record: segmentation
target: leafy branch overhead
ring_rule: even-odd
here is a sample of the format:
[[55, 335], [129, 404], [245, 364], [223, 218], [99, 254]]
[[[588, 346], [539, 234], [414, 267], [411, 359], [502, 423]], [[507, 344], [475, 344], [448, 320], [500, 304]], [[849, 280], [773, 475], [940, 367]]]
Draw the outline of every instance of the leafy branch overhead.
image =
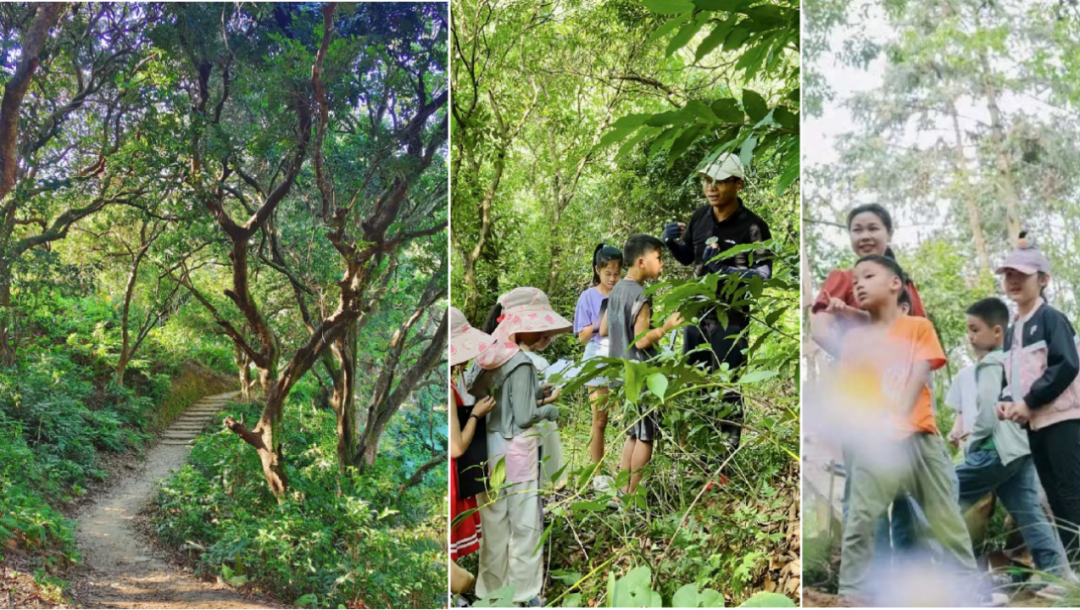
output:
[[645, 0], [644, 5], [657, 15], [675, 15], [655, 29], [648, 42], [656, 43], [667, 39], [666, 52], [669, 57], [693, 46], [693, 65], [733, 56], [728, 75], [749, 84], [757, 81], [772, 87], [782, 84], [778, 90], [763, 94], [747, 86], [736, 96], [734, 90], [717, 99], [691, 99], [675, 109], [658, 112], [628, 114], [614, 122], [598, 143], [599, 148], [622, 142], [617, 154], [626, 155], [639, 143], [648, 141], [650, 156], [666, 151], [668, 169], [698, 141], [716, 142], [702, 166], [724, 153], [737, 152], [745, 166], [765, 155], [775, 157], [783, 172], [776, 185], [777, 194], [782, 195], [799, 176], [799, 116], [800, 96], [798, 63], [800, 15], [798, 4], [756, 4], [749, 0]]

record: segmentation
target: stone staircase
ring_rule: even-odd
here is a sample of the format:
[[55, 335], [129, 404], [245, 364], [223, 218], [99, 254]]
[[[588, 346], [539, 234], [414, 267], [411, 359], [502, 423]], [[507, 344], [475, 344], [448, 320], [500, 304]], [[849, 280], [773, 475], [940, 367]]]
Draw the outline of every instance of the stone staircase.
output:
[[238, 391], [203, 397], [187, 408], [179, 418], [172, 423], [162, 436], [161, 444], [169, 446], [192, 446], [194, 440], [226, 405], [237, 400], [240, 393]]

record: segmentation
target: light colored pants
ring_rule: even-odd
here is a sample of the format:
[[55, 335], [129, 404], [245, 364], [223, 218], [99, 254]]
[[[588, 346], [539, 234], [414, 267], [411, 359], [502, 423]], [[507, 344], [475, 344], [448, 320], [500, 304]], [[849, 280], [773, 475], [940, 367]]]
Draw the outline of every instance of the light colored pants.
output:
[[491, 503], [486, 492], [478, 494], [483, 534], [480, 544], [478, 574], [475, 593], [482, 598], [508, 585], [514, 585], [513, 602], [525, 602], [539, 595], [542, 586], [543, 566], [543, 548], [537, 549], [543, 530], [543, 521], [537, 480], [515, 484], [499, 491], [499, 500]]
[[925, 513], [933, 535], [941, 545], [945, 556], [957, 572], [957, 576], [972, 581], [958, 586], [975, 587], [979, 577], [968, 531], [956, 499], [953, 465], [947, 460], [942, 437], [931, 434], [915, 434], [901, 442], [896, 452], [905, 462], [898, 470], [886, 473], [854, 454], [849, 461], [850, 495], [849, 513], [844, 524], [839, 590], [840, 596], [859, 599], [872, 595], [871, 576], [874, 550], [875, 526], [902, 490], [908, 491]]
[[540, 486], [545, 488], [553, 485], [557, 488], [560, 484], [565, 484], [568, 478], [568, 473], [564, 470], [557, 481], [551, 478], [564, 466], [564, 457], [559, 430], [556, 421], [543, 421], [535, 424], [534, 428], [540, 433], [541, 461]]

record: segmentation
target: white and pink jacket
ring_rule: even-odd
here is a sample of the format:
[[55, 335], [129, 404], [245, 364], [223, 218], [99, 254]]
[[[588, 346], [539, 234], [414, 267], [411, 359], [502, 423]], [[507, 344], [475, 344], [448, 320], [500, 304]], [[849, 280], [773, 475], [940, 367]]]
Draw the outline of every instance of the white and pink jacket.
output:
[[1038, 430], [1066, 420], [1080, 419], [1080, 344], [1075, 330], [1064, 314], [1040, 300], [1035, 309], [1025, 318], [1016, 318], [1006, 333], [1005, 346], [1007, 386], [1002, 395], [1003, 400], [1024, 400], [1033, 413], [1028, 425], [1031, 430]]

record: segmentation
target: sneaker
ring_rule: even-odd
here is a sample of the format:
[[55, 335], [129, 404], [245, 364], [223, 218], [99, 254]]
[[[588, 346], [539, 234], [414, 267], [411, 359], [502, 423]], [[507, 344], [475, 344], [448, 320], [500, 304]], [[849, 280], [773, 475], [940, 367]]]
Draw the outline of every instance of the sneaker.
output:
[[1010, 599], [1008, 595], [1002, 593], [994, 592], [980, 597], [978, 604], [982, 607], [1005, 607], [1008, 603]]
[[612, 477], [605, 475], [596, 475], [592, 480], [592, 489], [602, 494], [608, 493], [613, 483]]
[[523, 604], [523, 607], [531, 607], [538, 608], [544, 606], [543, 600], [539, 596], [535, 596]]
[[1067, 591], [1063, 586], [1055, 584], [1048, 584], [1033, 593], [1038, 597], [1052, 601], [1059, 601], [1065, 598]]

